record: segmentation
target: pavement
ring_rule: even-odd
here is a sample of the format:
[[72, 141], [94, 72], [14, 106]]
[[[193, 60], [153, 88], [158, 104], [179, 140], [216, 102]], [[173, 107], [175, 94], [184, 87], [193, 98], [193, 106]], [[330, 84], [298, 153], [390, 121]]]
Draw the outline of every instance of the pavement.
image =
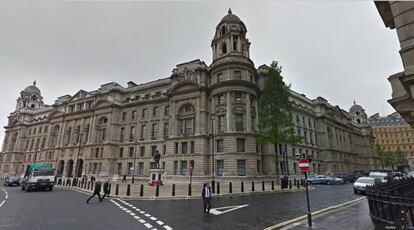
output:
[[[214, 197], [212, 202], [213, 208], [210, 214], [204, 214], [202, 208], [202, 201], [198, 199], [172, 200], [127, 200], [116, 198], [106, 199], [101, 203], [96, 198], [92, 199], [89, 205], [85, 202], [89, 195], [80, 192], [57, 188], [50, 192], [22, 192], [19, 187], [7, 187], [3, 189], [0, 185], [0, 213], [0, 229], [4, 230], [61, 229], [91, 230], [96, 229], [163, 229], [167, 230], [176, 229], [213, 229], [217, 230], [224, 229], [261, 229], [301, 216], [306, 213], [306, 197], [304, 192], [276, 193], [257, 194], [245, 196], [219, 197]], [[334, 186], [316, 185], [314, 190], [310, 191], [311, 207], [312, 211], [318, 210], [353, 200], [362, 196], [354, 195], [351, 184]], [[193, 191], [198, 194], [202, 191]], [[315, 219], [315, 224], [319, 223]]]
[[316, 229], [320, 230], [327, 229], [333, 229], [333, 225], [336, 230], [347, 230], [352, 229], [371, 230], [376, 229], [372, 223], [369, 214], [369, 208], [367, 200], [364, 199], [353, 204], [330, 212], [328, 212], [313, 217], [312, 226], [313, 227], [309, 227], [307, 222], [295, 223], [287, 227], [283, 228], [283, 230], [291, 229], [292, 230], [303, 230]]

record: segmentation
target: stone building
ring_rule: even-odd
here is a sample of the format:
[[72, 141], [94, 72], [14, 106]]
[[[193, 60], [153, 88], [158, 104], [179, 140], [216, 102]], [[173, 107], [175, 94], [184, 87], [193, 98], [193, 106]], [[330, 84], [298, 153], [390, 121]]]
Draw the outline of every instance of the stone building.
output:
[[396, 112], [385, 117], [380, 117], [379, 114], [372, 115], [368, 120], [369, 125], [372, 127], [376, 145], [378, 145], [383, 151], [388, 152], [395, 152], [398, 150], [403, 152], [408, 161], [410, 166], [414, 168], [414, 129]]
[[[279, 168], [282, 173], [299, 174], [296, 163], [299, 155], [304, 154], [313, 157], [311, 171], [318, 173], [346, 172], [376, 167], [376, 157], [373, 146], [373, 138], [362, 107], [354, 105], [349, 113], [319, 97], [314, 100], [292, 91], [296, 130], [305, 139], [296, 145], [260, 145], [256, 142], [259, 112], [258, 105], [261, 91], [269, 69], [265, 64], [256, 68], [249, 54], [250, 42], [246, 37], [247, 27], [231, 10], [218, 24], [211, 45], [214, 60], [209, 66], [199, 60], [179, 64], [173, 69], [170, 77], [138, 85], [131, 81], [125, 87], [113, 82], [102, 85], [99, 89], [89, 92], [81, 90], [74, 95], [60, 96], [53, 105], [45, 105], [39, 89], [34, 84], [24, 89], [17, 101], [16, 110], [9, 115], [0, 162], [0, 172], [7, 174], [21, 174], [29, 164], [37, 162], [49, 163], [55, 168], [58, 176], [69, 176], [92, 175], [100, 177], [127, 175], [147, 180], [160, 177], [164, 180], [187, 180], [191, 167], [194, 179], [227, 178], [244, 178], [271, 177], [275, 175], [275, 154], [279, 155]], [[158, 151], [161, 156], [160, 167], [155, 166], [153, 157]]]
[[414, 22], [414, 1], [375, 1], [375, 4], [386, 27], [392, 29], [396, 29], [401, 48], [399, 51], [401, 57], [404, 70], [398, 73], [391, 75], [388, 79], [391, 84], [392, 90], [392, 98], [388, 100], [388, 101], [403, 118], [412, 126], [414, 125], [414, 85], [412, 79], [414, 76]]

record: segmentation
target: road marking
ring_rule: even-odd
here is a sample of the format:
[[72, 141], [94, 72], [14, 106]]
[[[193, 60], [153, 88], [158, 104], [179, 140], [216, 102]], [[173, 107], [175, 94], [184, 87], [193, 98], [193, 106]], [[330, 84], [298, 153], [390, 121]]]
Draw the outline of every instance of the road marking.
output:
[[8, 197], [8, 195], [6, 195], [5, 198], [6, 200]]
[[3, 200], [0, 204], [0, 208], [5, 202], [5, 200]]
[[150, 217], [150, 219], [156, 221], [158, 219], [155, 217]]
[[162, 226], [167, 230], [172, 230], [172, 228], [170, 226], [166, 225]]
[[152, 225], [148, 223], [144, 224], [147, 228], [152, 228]]
[[[219, 215], [232, 211], [245, 207], [249, 206], [249, 204], [245, 204], [247, 205], [241, 205], [231, 206], [215, 208], [210, 210], [210, 214], [211, 213], [215, 215]], [[220, 211], [223, 210], [225, 211]]]
[[158, 221], [155, 222], [160, 225], [164, 225], [164, 223], [163, 222], [158, 220]]

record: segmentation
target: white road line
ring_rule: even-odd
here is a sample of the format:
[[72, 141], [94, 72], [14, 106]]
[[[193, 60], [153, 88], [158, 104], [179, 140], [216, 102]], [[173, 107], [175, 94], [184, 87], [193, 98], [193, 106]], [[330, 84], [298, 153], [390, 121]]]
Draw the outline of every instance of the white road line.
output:
[[139, 219], [139, 222], [144, 223], [146, 223], [146, 221], [142, 219]]
[[8, 195], [6, 195], [5, 198], [6, 200], [8, 197]]
[[156, 222], [156, 223], [162, 226], [163, 225], [165, 224], [161, 221], [159, 220], [157, 221]]
[[0, 208], [5, 202], [5, 200], [3, 200], [0, 204]]
[[147, 228], [152, 228], [152, 225], [148, 223], [144, 224]]
[[172, 230], [172, 228], [170, 226], [166, 225], [162, 226], [167, 230]]
[[158, 219], [155, 217], [150, 217], [150, 219], [156, 221]]
[[151, 215], [147, 213], [147, 214], [144, 215], [147, 217], [151, 217]]

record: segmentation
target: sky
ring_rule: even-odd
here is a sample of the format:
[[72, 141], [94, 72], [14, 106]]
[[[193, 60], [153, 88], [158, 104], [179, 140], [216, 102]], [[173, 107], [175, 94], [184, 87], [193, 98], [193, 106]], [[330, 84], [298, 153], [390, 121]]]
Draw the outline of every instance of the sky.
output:
[[[209, 66], [212, 60], [211, 42], [216, 26], [229, 9], [247, 25], [247, 36], [251, 42], [250, 55], [256, 67], [276, 61], [283, 67], [284, 80], [291, 85], [292, 89], [312, 99], [320, 96], [348, 111], [354, 101], [364, 107], [369, 116], [377, 112], [385, 116], [395, 111], [386, 101], [391, 98], [391, 88], [387, 78], [403, 69], [399, 53], [399, 44], [396, 32], [385, 27], [373, 2], [315, 1], [151, 1], [35, 1], [31, 2], [13, 1], [0, 1], [0, 91], [3, 99], [0, 105], [0, 126], [7, 125], [7, 116], [15, 109], [17, 97], [24, 88], [36, 81], [46, 104], [53, 104], [58, 97], [68, 94], [73, 95], [81, 89], [90, 91], [97, 89], [103, 84], [113, 81], [125, 86], [128, 81], [142, 83], [168, 77], [175, 65], [200, 58]], [[0, 133], [0, 141], [4, 135], [4, 128]]]

